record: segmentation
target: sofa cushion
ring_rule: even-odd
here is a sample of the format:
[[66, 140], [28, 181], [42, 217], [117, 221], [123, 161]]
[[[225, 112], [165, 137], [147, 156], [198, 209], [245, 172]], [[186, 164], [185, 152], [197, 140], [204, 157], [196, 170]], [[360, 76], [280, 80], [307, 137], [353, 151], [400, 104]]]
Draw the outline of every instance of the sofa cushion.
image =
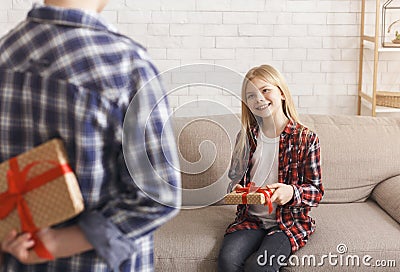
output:
[[196, 117], [182, 117], [174, 118], [174, 127], [176, 138], [178, 143], [183, 183], [183, 188], [192, 189], [198, 189], [212, 184], [219, 179], [222, 175], [226, 175], [226, 171], [230, 164], [232, 151], [234, 147], [236, 135], [240, 128], [240, 119], [235, 115], [214, 115], [216, 116]]
[[183, 192], [182, 195], [183, 206], [190, 205], [206, 206], [221, 200], [226, 192], [228, 185], [230, 181], [227, 176], [230, 165], [231, 155], [235, 144], [236, 136], [240, 128], [240, 121], [239, 116], [233, 115], [218, 115], [203, 117], [180, 117], [174, 118], [174, 122], [175, 136], [178, 143]]
[[[311, 209], [311, 216], [316, 219], [317, 228], [315, 232], [310, 238], [307, 245], [299, 250], [296, 254], [301, 260], [304, 256], [315, 255], [317, 261], [321, 260], [322, 256], [330, 253], [343, 256], [344, 259], [352, 255], [358, 255], [360, 258], [360, 267], [339, 265], [333, 266], [329, 265], [329, 261], [325, 260], [323, 268], [305, 266], [301, 271], [374, 271], [373, 267], [367, 267], [362, 265], [362, 259], [364, 255], [369, 255], [374, 259], [370, 261], [371, 265], [376, 260], [400, 260], [400, 225], [391, 217], [386, 213], [371, 199], [363, 203], [339, 204], [322, 204], [317, 208]], [[347, 251], [343, 254], [338, 254], [337, 247], [342, 244], [346, 245]], [[295, 272], [300, 271], [299, 267], [287, 267], [284, 271], [290, 271]], [[384, 271], [398, 271], [394, 268], [385, 268]]]
[[200, 209], [182, 210], [177, 216], [167, 223], [155, 233], [155, 259], [156, 271], [173, 271], [177, 272], [200, 271], [216, 271], [216, 260], [226, 228], [234, 219], [236, 206], [220, 205], [222, 206], [212, 206]]
[[[317, 230], [311, 237], [307, 245], [295, 253], [301, 260], [302, 256], [313, 254], [319, 260], [323, 254], [338, 254], [337, 249], [338, 244], [345, 244], [349, 250], [343, 256], [358, 254], [360, 258], [368, 253], [375, 260], [379, 259], [392, 260], [400, 260], [400, 242], [398, 238], [400, 231], [400, 225], [387, 214], [374, 202], [370, 200], [364, 203], [338, 204], [323, 204], [312, 210], [312, 216], [316, 219]], [[155, 232], [155, 259], [156, 271], [180, 271], [184, 272], [191, 271], [216, 271], [216, 261], [226, 227], [234, 220], [235, 206], [223, 205], [191, 210], [183, 210], [171, 221]], [[287, 267], [281, 271], [321, 271], [321, 267], [303, 266], [305, 267]], [[330, 266], [327, 259], [323, 271], [344, 271], [343, 266]], [[365, 271], [357, 267], [346, 267], [345, 271]], [[396, 271], [388, 269], [384, 271]]]
[[400, 118], [379, 118], [355, 116], [306, 115], [300, 116], [304, 123], [311, 128], [316, 131], [319, 136], [321, 145], [322, 171], [322, 180], [325, 190], [325, 194], [322, 203], [364, 202], [369, 196], [376, 185], [380, 182], [389, 178], [400, 174], [399, 160], [400, 156]]
[[[378, 184], [373, 191], [371, 196], [382, 208], [384, 210], [390, 215], [400, 224], [400, 176], [395, 176]], [[397, 191], [399, 193], [393, 193]]]

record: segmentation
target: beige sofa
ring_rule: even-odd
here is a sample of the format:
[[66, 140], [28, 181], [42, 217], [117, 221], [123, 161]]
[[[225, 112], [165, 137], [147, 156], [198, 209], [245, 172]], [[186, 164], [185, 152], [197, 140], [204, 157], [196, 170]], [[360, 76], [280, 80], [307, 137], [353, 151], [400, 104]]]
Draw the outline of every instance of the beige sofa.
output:
[[[301, 117], [302, 121], [318, 133], [321, 143], [322, 170], [325, 195], [319, 207], [313, 209], [311, 214], [316, 221], [317, 229], [304, 248], [300, 249], [291, 259], [291, 263], [280, 271], [398, 271], [400, 262], [400, 118], [380, 118], [349, 116], [306, 115]], [[229, 164], [232, 142], [239, 128], [239, 118], [233, 114], [200, 118], [176, 118], [175, 122], [181, 156], [182, 165], [187, 168], [182, 175], [184, 188], [191, 193], [197, 188], [207, 188], [218, 180], [220, 189], [209, 190], [207, 195], [202, 192], [183, 196], [185, 205], [201, 205], [207, 207], [184, 209], [172, 220], [158, 230], [155, 235], [155, 257], [156, 271], [216, 271], [217, 256], [226, 227], [234, 219], [236, 206], [222, 205], [206, 205], [216, 197], [223, 193], [229, 181], [226, 175]], [[214, 159], [212, 165], [205, 171], [190, 171], [190, 162], [202, 161], [207, 156]], [[206, 166], [203, 161], [200, 166], [191, 164], [196, 167]], [[208, 153], [216, 152], [215, 158]], [[385, 268], [375, 266], [375, 264], [385, 266]]]

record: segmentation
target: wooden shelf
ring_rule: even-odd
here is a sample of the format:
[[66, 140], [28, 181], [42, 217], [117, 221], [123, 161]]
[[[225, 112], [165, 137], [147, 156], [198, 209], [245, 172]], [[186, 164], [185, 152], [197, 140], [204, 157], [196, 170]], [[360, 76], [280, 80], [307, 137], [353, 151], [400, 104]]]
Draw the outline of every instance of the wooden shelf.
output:
[[[389, 98], [389, 96], [397, 96], [400, 92], [388, 92], [378, 91], [378, 65], [381, 52], [400, 52], [400, 44], [391, 43], [386, 43], [384, 48], [381, 43], [379, 29], [381, 20], [380, 16], [381, 10], [381, 0], [375, 0], [375, 27], [374, 36], [365, 35], [365, 4], [366, 0], [362, 0], [361, 7], [361, 16], [360, 47], [359, 69], [358, 90], [358, 106], [357, 113], [361, 115], [361, 106], [366, 105], [371, 111], [371, 116], [376, 116], [376, 113], [400, 113], [400, 108], [377, 106], [377, 99], [379, 98], [378, 104], [393, 105], [393, 98]], [[364, 92], [362, 87], [363, 81], [364, 52], [363, 48], [373, 50], [373, 67], [372, 90], [372, 94], [368, 94]]]
[[377, 95], [386, 96], [394, 96], [398, 97], [400, 96], [400, 92], [384, 91], [377, 91], [376, 93]]
[[[400, 52], [400, 46], [398, 47], [382, 47], [381, 44], [378, 47], [378, 52]], [[372, 50], [374, 50], [374, 44], [369, 42], [365, 43], [364, 44], [364, 48]], [[368, 40], [363, 40], [366, 41]]]
[[[385, 107], [381, 106], [376, 106], [376, 113], [400, 113], [400, 108]], [[367, 108], [371, 110], [372, 110], [372, 104], [369, 102], [368, 102], [363, 99], [362, 100], [362, 105], [363, 105]]]
[[400, 49], [400, 43], [386, 42], [384, 42], [383, 47], [386, 48], [395, 48]]
[[399, 48], [389, 47], [379, 47], [378, 50], [378, 52], [400, 52], [400, 46]]

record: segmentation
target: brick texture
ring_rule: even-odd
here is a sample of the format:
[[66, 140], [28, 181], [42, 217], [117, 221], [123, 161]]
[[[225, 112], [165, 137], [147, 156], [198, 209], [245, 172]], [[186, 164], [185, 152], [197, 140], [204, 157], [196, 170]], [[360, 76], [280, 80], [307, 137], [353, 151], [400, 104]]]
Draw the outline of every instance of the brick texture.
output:
[[[246, 1], [238, 0], [149, 0], [145, 1], [127, 0], [111, 0], [102, 14], [124, 34], [139, 42], [147, 48], [155, 63], [161, 72], [183, 65], [198, 63], [205, 63], [225, 66], [235, 74], [243, 74], [253, 66], [265, 63], [271, 64], [280, 70], [286, 78], [293, 95], [296, 105], [301, 113], [332, 113], [355, 114], [357, 90], [361, 1], [353, 0], [250, 0]], [[171, 92], [171, 106], [187, 114], [200, 115], [211, 111], [200, 103], [187, 103], [204, 99], [215, 101], [235, 112], [240, 112], [240, 104], [237, 99], [224, 93], [218, 88], [184, 88], [180, 91]], [[41, 0], [0, 0], [0, 34], [3, 35], [25, 17], [26, 13], [34, 3], [41, 3]], [[400, 53], [382, 53], [379, 67], [384, 74], [379, 75], [380, 84], [389, 90], [400, 91], [399, 65]], [[372, 29], [373, 24], [374, 0], [367, 0], [367, 29]], [[367, 55], [365, 69], [372, 73], [372, 54]], [[240, 83], [230, 83], [233, 93], [240, 94]], [[170, 86], [179, 87], [179, 79]], [[210, 72], [206, 71], [204, 77], [206, 82]], [[366, 74], [365, 80], [372, 78]], [[392, 34], [400, 28], [399, 24]], [[179, 72], [174, 77], [180, 78]], [[186, 103], [190, 108], [184, 109]], [[219, 110], [213, 109], [213, 113]]]

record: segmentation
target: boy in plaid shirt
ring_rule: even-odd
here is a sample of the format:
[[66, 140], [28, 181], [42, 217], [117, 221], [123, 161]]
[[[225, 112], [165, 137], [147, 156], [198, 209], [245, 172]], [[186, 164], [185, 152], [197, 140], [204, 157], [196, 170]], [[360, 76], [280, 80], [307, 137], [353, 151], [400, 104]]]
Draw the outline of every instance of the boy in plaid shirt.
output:
[[[0, 244], [4, 256], [2, 271], [28, 271], [49, 272], [72, 271], [153, 271], [153, 231], [173, 217], [178, 211], [180, 204], [180, 173], [173, 167], [177, 165], [177, 152], [171, 127], [168, 123], [169, 109], [157, 72], [144, 49], [132, 40], [120, 34], [98, 14], [106, 4], [108, 0], [47, 0], [44, 6], [35, 6], [29, 13], [27, 19], [0, 40], [0, 161], [6, 160], [52, 138], [60, 138], [64, 142], [71, 165], [78, 179], [85, 203], [85, 211], [77, 218], [55, 228], [41, 230], [37, 235], [55, 259], [45, 260], [38, 257], [32, 249], [34, 242], [30, 234], [18, 234], [13, 230]], [[122, 151], [122, 137], [124, 118], [128, 122], [129, 133], [124, 134], [124, 155]], [[132, 99], [136, 100], [135, 108], [127, 113], [129, 104]], [[141, 167], [146, 157], [153, 170]]]

